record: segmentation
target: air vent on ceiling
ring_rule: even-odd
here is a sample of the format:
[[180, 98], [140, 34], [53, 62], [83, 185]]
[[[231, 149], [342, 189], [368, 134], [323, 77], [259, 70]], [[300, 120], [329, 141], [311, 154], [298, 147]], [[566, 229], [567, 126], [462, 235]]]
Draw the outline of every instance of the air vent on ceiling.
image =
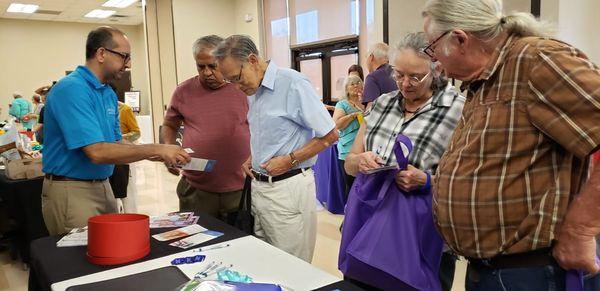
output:
[[38, 14], [53, 15], [58, 15], [62, 13], [62, 11], [45, 10], [39, 9], [34, 13]]
[[116, 15], [112, 15], [111, 18], [126, 18], [130, 16], [122, 15], [114, 14]]

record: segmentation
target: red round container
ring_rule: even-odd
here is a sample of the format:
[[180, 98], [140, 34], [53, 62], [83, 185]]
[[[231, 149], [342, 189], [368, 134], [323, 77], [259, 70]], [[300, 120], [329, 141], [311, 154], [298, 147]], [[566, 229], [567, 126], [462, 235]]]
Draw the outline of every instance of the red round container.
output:
[[112, 265], [128, 263], [139, 259], [145, 256], [150, 252], [149, 216], [138, 214], [106, 214], [89, 218], [88, 223], [88, 246], [87, 259], [92, 263], [100, 265]]

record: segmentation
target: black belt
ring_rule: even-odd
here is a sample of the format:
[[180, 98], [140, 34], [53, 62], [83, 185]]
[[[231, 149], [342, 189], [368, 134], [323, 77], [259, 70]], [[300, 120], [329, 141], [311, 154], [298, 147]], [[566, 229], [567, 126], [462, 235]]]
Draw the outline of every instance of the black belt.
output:
[[551, 248], [544, 248], [528, 252], [496, 256], [488, 259], [483, 259], [467, 258], [471, 266], [477, 268], [500, 269], [518, 268], [539, 267], [557, 264], [551, 253]]
[[275, 182], [283, 180], [294, 176], [301, 173], [311, 168], [304, 168], [302, 169], [294, 169], [287, 172], [283, 174], [276, 176], [271, 176], [260, 173], [253, 170], [252, 171], [252, 172], [254, 176], [258, 181], [265, 182]]
[[101, 182], [106, 180], [106, 178], [104, 179], [82, 179], [74, 178], [63, 176], [56, 175], [50, 174], [45, 174], [45, 178], [55, 181], [70, 181], [89, 182]]

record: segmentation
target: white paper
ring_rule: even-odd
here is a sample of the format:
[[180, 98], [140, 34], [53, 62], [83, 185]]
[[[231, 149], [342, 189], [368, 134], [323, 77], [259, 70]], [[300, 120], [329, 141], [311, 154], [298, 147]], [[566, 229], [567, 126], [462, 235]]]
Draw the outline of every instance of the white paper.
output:
[[57, 247], [82, 246], [86, 246], [88, 241], [88, 232], [87, 225], [86, 227], [73, 229], [66, 235], [57, 242]]
[[197, 158], [191, 158], [190, 162], [182, 166], [181, 168], [185, 170], [211, 172], [213, 168], [216, 161]]
[[178, 247], [185, 249], [186, 249], [199, 244], [213, 239], [223, 235], [223, 233], [215, 231], [208, 230], [203, 232], [202, 232], [172, 243], [169, 245], [173, 246]]
[[196, 224], [188, 226], [169, 231], [151, 236], [159, 241], [166, 241], [184, 237], [204, 231], [208, 230], [207, 229], [197, 224]]

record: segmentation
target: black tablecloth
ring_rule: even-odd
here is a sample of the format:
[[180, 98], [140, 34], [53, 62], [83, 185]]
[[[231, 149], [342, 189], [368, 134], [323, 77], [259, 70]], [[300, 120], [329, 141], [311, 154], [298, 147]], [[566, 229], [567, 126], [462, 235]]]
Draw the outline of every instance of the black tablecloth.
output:
[[[56, 248], [56, 242], [63, 236], [52, 236], [34, 240], [31, 245], [31, 252], [29, 286], [29, 291], [38, 290], [50, 290], [51, 284], [62, 281], [122, 266], [99, 266], [89, 263], [86, 259], [87, 246], [73, 247], [66, 247]], [[235, 239], [245, 236], [246, 234], [237, 229], [232, 227], [217, 219], [205, 214], [199, 214], [199, 219], [198, 224], [208, 229], [223, 232], [224, 235], [199, 245], [197, 247], [218, 243]], [[183, 249], [167, 245], [171, 242], [160, 242], [151, 238], [151, 252], [145, 258], [132, 263], [136, 263], [169, 255], [183, 251]], [[151, 236], [152, 235], [174, 229], [175, 228], [150, 229]]]
[[[50, 290], [51, 284], [70, 279], [122, 266], [123, 265], [110, 267], [94, 265], [88, 262], [85, 255], [87, 247], [83, 246], [79, 247], [67, 247], [57, 248], [56, 243], [62, 236], [53, 236], [39, 239], [32, 242], [31, 247], [31, 257], [29, 283], [29, 291], [46, 290]], [[208, 229], [223, 232], [223, 236], [217, 238], [194, 247], [199, 247], [227, 241], [246, 236], [246, 234], [235, 228], [217, 219], [205, 214], [199, 214], [199, 219], [198, 224]], [[182, 249], [167, 245], [171, 242], [160, 242], [151, 238], [151, 251], [149, 255], [142, 259], [132, 263], [136, 263], [169, 255], [182, 251]], [[348, 282], [342, 281], [317, 289], [322, 291], [333, 290], [345, 290], [349, 291], [362, 290]], [[158, 229], [150, 229], [151, 235], [164, 232], [174, 228], [160, 228]]]
[[48, 232], [43, 219], [41, 209], [41, 197], [43, 178], [15, 180], [9, 180], [5, 175], [4, 170], [0, 170], [0, 196], [7, 207], [9, 216], [15, 220], [18, 225], [17, 234], [17, 245], [22, 259], [25, 264], [30, 262], [29, 253], [30, 255], [29, 246], [31, 241], [38, 238], [48, 236]]

